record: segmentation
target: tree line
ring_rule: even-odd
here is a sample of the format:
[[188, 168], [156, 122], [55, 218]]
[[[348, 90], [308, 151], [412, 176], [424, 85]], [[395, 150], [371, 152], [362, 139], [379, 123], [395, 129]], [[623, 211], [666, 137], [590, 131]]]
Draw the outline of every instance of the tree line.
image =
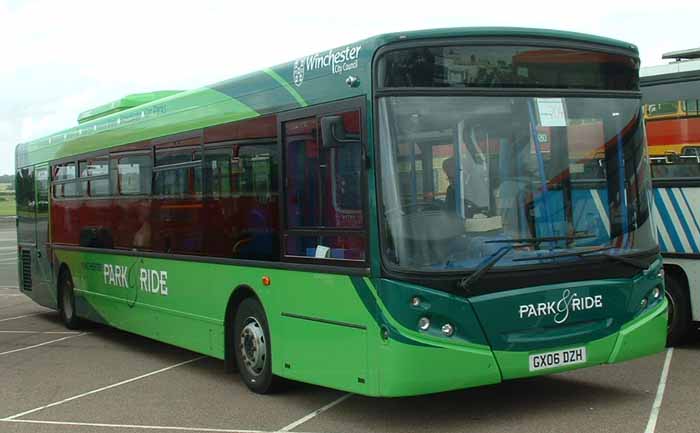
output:
[[14, 185], [14, 175], [8, 175], [0, 175], [0, 183], [9, 183], [13, 185]]

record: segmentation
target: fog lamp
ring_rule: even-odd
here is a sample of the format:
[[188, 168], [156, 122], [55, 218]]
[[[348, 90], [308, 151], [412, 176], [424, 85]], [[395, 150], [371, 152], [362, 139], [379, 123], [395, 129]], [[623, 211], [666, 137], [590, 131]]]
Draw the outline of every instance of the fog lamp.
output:
[[418, 326], [420, 330], [425, 331], [429, 329], [430, 327], [430, 320], [426, 317], [421, 317], [418, 322]]
[[444, 324], [441, 329], [443, 334], [448, 337], [452, 336], [454, 333], [454, 326], [448, 323], [446, 324]]

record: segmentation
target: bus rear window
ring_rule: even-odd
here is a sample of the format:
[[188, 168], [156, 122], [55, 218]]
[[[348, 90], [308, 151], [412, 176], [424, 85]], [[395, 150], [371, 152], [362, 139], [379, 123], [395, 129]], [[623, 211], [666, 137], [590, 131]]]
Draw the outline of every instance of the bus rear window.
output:
[[638, 90], [639, 82], [638, 75], [639, 61], [636, 57], [592, 51], [560, 48], [535, 47], [531, 46], [472, 45], [466, 46], [418, 47], [392, 51], [381, 57], [379, 65], [379, 83], [382, 88], [399, 87], [491, 88], [545, 88], [601, 90]]

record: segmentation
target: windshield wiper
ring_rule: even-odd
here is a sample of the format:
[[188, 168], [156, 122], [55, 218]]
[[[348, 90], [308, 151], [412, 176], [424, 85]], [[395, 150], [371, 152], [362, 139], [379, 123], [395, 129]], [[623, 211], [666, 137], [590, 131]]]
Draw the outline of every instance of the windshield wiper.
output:
[[515, 238], [497, 239], [485, 241], [484, 243], [526, 243], [536, 245], [538, 245], [543, 242], [551, 242], [563, 240], [569, 241], [581, 239], [587, 239], [596, 237], [590, 233], [582, 233], [571, 236], [553, 236], [543, 237], [521, 238]]
[[[613, 249], [613, 246], [605, 246], [601, 247], [593, 248], [581, 251], [573, 251], [554, 254], [519, 258], [512, 259], [513, 262], [524, 261], [531, 261], [539, 259], [551, 259], [565, 257], [582, 257]], [[648, 266], [638, 261], [627, 257], [614, 255], [613, 254], [604, 253], [598, 255], [603, 257], [641, 269], [647, 269]]]
[[[642, 270], [647, 269], [649, 266], [637, 260], [627, 257], [619, 256], [612, 254], [604, 253], [606, 254], [600, 254], [600, 256], [625, 264], [629, 265]], [[580, 256], [591, 254], [598, 251], [589, 251], [587, 252], [581, 252]], [[605, 248], [600, 250], [600, 251], [612, 249], [612, 247], [608, 247], [610, 248]]]
[[[494, 266], [501, 258], [514, 249], [531, 245], [537, 245], [543, 242], [565, 240], [585, 239], [594, 237], [595, 236], [587, 232], [570, 236], [555, 236], [543, 237], [521, 238], [509, 238], [484, 241], [484, 243], [510, 243], [511, 245], [502, 247], [479, 263], [473, 272], [468, 276], [461, 279], [458, 284], [459, 288], [468, 292], [469, 288]], [[612, 248], [613, 247], [605, 247], [601, 249], [589, 250], [573, 253], [570, 252], [545, 256], [538, 256], [512, 259], [515, 261], [528, 261], [537, 260], [543, 258], [551, 258], [582, 255], [588, 253], [597, 252]]]
[[570, 236], [544, 237], [520, 238], [510, 238], [484, 241], [484, 243], [511, 243], [512, 245], [502, 247], [479, 263], [473, 272], [468, 276], [461, 279], [458, 284], [459, 288], [466, 291], [487, 272], [503, 257], [512, 250], [516, 248], [532, 245], [537, 245], [542, 242], [564, 240], [570, 240], [594, 237], [590, 234], [586, 233], [585, 234]]
[[458, 287], [468, 292], [469, 287], [479, 279], [499, 261], [499, 260], [516, 247], [511, 245], [499, 248], [495, 253], [489, 256], [478, 264], [473, 273], [468, 276], [461, 279], [458, 284]]
[[513, 261], [530, 261], [542, 259], [551, 259], [565, 257], [572, 257], [577, 256], [581, 257], [587, 254], [591, 254], [612, 249], [614, 247], [608, 246], [603, 247], [599, 247], [591, 248], [581, 251], [567, 251], [565, 252], [546, 255], [540, 255], [527, 257], [517, 258], [513, 259]]

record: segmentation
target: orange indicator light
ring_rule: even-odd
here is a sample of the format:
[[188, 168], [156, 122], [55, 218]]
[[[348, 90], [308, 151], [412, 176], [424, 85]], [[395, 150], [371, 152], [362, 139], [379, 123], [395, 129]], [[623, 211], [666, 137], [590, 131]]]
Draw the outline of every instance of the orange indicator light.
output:
[[271, 284], [271, 280], [268, 276], [264, 276], [263, 275], [262, 280], [263, 285], [268, 286]]

